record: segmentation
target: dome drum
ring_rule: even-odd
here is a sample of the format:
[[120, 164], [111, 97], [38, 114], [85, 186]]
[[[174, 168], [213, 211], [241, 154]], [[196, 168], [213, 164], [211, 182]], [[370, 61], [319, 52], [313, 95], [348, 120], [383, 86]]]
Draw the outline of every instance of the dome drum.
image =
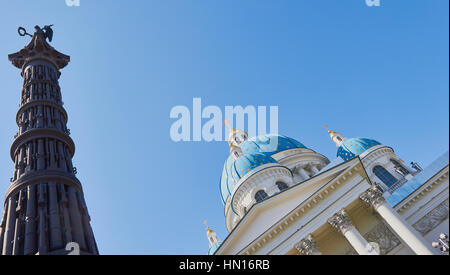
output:
[[[292, 153], [297, 154], [312, 152], [314, 152], [296, 140], [280, 135], [266, 135], [248, 139], [239, 145], [239, 156], [235, 155], [229, 156], [225, 163], [220, 182], [220, 193], [223, 204], [226, 204], [228, 198], [231, 194], [235, 186], [241, 179], [241, 178], [254, 169], [262, 165], [269, 163], [279, 163], [272, 156], [294, 149], [302, 149]], [[236, 152], [235, 146], [234, 143], [231, 152]], [[239, 133], [237, 129], [235, 133]]]
[[[226, 161], [223, 170], [220, 182], [220, 188], [219, 192], [223, 203], [225, 207], [225, 214], [227, 228], [230, 232], [233, 228], [251, 207], [256, 203], [268, 197], [272, 196], [293, 185], [307, 179], [317, 173], [330, 162], [328, 159], [308, 148], [301, 143], [289, 137], [278, 135], [265, 135], [248, 139], [245, 137], [243, 142], [235, 142], [230, 139], [230, 150], [231, 154]], [[309, 175], [303, 177], [293, 174], [294, 168], [303, 169]], [[234, 133], [240, 133], [238, 129]]]
[[272, 196], [280, 191], [275, 183], [280, 182], [284, 182], [289, 187], [293, 185], [292, 177], [292, 173], [288, 168], [278, 165], [268, 165], [270, 166], [262, 167], [254, 172], [247, 178], [242, 181], [235, 189], [231, 196], [230, 206], [234, 213], [242, 217], [244, 213], [243, 209], [250, 209], [252, 205], [256, 203], [255, 194], [260, 190], [264, 190], [269, 197]]

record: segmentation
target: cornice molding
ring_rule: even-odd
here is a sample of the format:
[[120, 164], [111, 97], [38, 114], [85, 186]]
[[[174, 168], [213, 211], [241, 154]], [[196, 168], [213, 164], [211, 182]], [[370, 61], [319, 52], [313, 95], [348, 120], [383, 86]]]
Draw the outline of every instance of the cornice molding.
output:
[[368, 165], [369, 167], [371, 163], [375, 161], [381, 157], [388, 155], [392, 155], [395, 156], [395, 154], [394, 150], [390, 147], [382, 145], [377, 145], [382, 147], [377, 148], [373, 148], [374, 150], [367, 153], [367, 155], [361, 157], [361, 160], [363, 164], [367, 167]]
[[64, 183], [72, 185], [79, 191], [83, 194], [83, 190], [80, 182], [75, 176], [71, 175], [66, 172], [59, 171], [53, 170], [55, 171], [44, 170], [46, 171], [41, 171], [30, 173], [20, 178], [11, 184], [7, 190], [6, 195], [5, 202], [12, 195], [16, 192], [20, 190], [29, 185], [42, 182], [47, 182], [45, 183], [56, 181], [54, 182]]
[[278, 161], [276, 162], [282, 163], [291, 162], [297, 160], [297, 159], [306, 162], [316, 161], [319, 162], [321, 161], [326, 163], [326, 164], [330, 163], [329, 159], [322, 155], [312, 150], [308, 149], [296, 148], [297, 149], [292, 149], [284, 151], [278, 153], [273, 155], [272, 157]]
[[418, 189], [407, 197], [410, 199], [405, 200], [398, 204], [395, 208], [398, 212], [398, 213], [402, 213], [406, 211], [415, 205], [417, 201], [436, 188], [440, 184], [448, 180], [449, 176], [449, 167], [448, 165], [443, 169], [439, 173], [429, 180]]
[[58, 130], [51, 128], [36, 128], [27, 131], [17, 137], [13, 142], [11, 146], [10, 153], [11, 158], [14, 163], [15, 159], [15, 155], [18, 148], [22, 145], [31, 140], [42, 138], [52, 138], [57, 139], [63, 142], [68, 145], [70, 152], [72, 158], [75, 153], [75, 145], [72, 139], [67, 135]]
[[68, 120], [68, 116], [66, 111], [63, 106], [54, 102], [55, 101], [47, 100], [31, 100], [26, 103], [20, 107], [16, 114], [16, 123], [19, 124], [20, 122], [20, 115], [26, 110], [32, 107], [39, 106], [41, 105], [53, 107], [61, 111], [61, 113], [62, 111], [66, 124]]

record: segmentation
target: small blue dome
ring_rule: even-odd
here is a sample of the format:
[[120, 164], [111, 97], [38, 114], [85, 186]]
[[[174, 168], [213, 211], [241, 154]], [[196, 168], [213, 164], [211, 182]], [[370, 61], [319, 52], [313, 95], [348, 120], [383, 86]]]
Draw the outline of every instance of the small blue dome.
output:
[[285, 136], [269, 134], [251, 138], [246, 141], [240, 146], [244, 154], [261, 153], [270, 156], [282, 151], [298, 148], [307, 148], [306, 146], [294, 139]]
[[222, 242], [218, 242], [216, 243], [215, 243], [210, 247], [208, 251], [208, 255], [213, 255], [220, 246], [221, 246]]
[[269, 156], [259, 153], [253, 154], [246, 154], [241, 156], [237, 159], [235, 159], [231, 156], [229, 156], [224, 166], [223, 172], [221, 177], [220, 190], [220, 194], [223, 202], [225, 205], [226, 200], [231, 193], [235, 184], [243, 177], [252, 170], [262, 165], [269, 163], [277, 163], [274, 159]]
[[346, 139], [338, 149], [337, 154], [337, 156], [342, 158], [342, 159], [346, 161], [351, 159], [361, 154], [372, 147], [379, 145], [382, 145], [379, 142], [371, 139], [365, 138], [352, 138], [350, 139]]

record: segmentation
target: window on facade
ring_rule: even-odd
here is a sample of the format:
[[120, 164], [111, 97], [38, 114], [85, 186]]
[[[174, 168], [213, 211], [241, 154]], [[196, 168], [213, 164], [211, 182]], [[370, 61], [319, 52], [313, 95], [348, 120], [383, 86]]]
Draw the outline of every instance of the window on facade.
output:
[[282, 182], [277, 182], [276, 185], [277, 185], [279, 190], [282, 191], [288, 188], [288, 185], [286, 183]]
[[262, 201], [268, 197], [267, 193], [263, 190], [259, 190], [255, 195], [255, 199], [257, 203], [258, 202]]
[[373, 168], [373, 173], [388, 187], [390, 187], [396, 183], [397, 179], [383, 167], [378, 165]]
[[396, 160], [395, 159], [391, 159], [391, 161], [393, 164], [396, 170], [397, 171], [401, 174], [405, 176], [410, 173], [409, 172], [403, 165], [402, 165]]

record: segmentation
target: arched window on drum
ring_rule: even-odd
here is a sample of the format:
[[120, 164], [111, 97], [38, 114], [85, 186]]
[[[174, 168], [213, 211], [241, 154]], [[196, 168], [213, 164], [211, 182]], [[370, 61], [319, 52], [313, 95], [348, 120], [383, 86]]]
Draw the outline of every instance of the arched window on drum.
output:
[[373, 168], [373, 173], [388, 187], [390, 187], [394, 185], [397, 181], [397, 179], [383, 167], [379, 165], [378, 165]]
[[262, 201], [268, 197], [267, 193], [263, 190], [258, 190], [260, 191], [256, 192], [255, 197], [256, 202], [258, 202]]
[[288, 185], [286, 183], [282, 182], [277, 182], [276, 184], [279, 190], [282, 191], [286, 189], [288, 189]]

